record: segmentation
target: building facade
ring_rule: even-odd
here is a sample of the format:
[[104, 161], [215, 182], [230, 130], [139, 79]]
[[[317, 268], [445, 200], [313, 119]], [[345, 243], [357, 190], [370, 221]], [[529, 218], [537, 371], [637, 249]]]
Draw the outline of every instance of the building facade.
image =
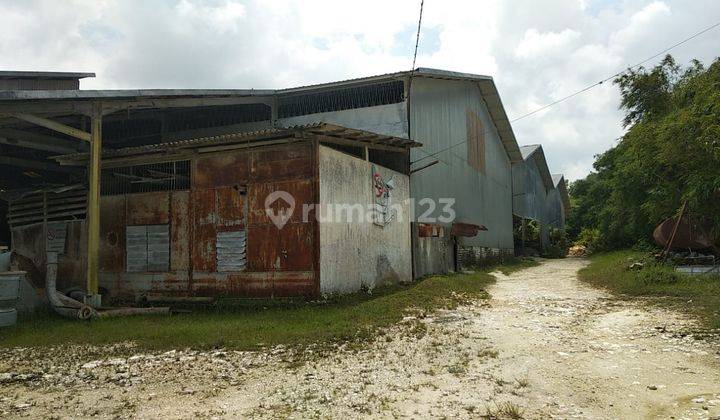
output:
[[[107, 151], [104, 157], [101, 204], [100, 285], [104, 301], [160, 300], [169, 297], [312, 297], [350, 292], [412, 280], [409, 222], [391, 218], [376, 219], [349, 215], [348, 205], [374, 212], [378, 185], [395, 204], [397, 213], [408, 212], [409, 180], [405, 167], [388, 168], [370, 160], [367, 148], [383, 147], [385, 154], [407, 156], [409, 147], [418, 145], [405, 139], [383, 139], [383, 146], [372, 144], [382, 138], [371, 133], [322, 124], [298, 128], [245, 133]], [[58, 290], [66, 291], [83, 287], [85, 219], [81, 213], [76, 219], [61, 216], [55, 208], [68, 208], [84, 191], [47, 195], [27, 194], [11, 201], [10, 208], [14, 249], [42, 268], [46, 252], [51, 250], [59, 253]], [[83, 164], [88, 154], [74, 154], [57, 158], [65, 165]], [[48, 201], [57, 207], [42, 210]]]

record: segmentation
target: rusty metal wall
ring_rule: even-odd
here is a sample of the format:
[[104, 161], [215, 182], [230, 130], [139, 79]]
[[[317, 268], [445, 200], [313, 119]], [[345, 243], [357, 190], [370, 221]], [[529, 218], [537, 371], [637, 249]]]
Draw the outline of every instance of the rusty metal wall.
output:
[[[147, 295], [258, 297], [315, 296], [319, 293], [318, 272], [317, 224], [312, 212], [307, 222], [303, 221], [303, 205], [317, 202], [317, 143], [276, 146], [248, 151], [232, 151], [195, 158], [192, 162], [191, 189], [187, 191], [162, 191], [101, 197], [100, 260], [100, 287], [106, 291], [109, 304], [114, 300], [135, 300]], [[169, 268], [147, 265], [147, 271], [128, 272], [127, 237], [128, 226], [156, 226], [169, 234]], [[84, 288], [86, 236], [84, 220], [67, 222], [65, 252], [59, 255], [58, 289]], [[12, 241], [14, 249], [31, 260], [37, 271], [34, 276], [38, 287], [42, 286], [44, 277], [47, 228], [43, 222], [14, 228]], [[291, 218], [285, 226], [278, 228], [266, 214], [265, 198], [274, 191], [284, 191], [292, 195], [295, 205]], [[227, 252], [236, 254], [236, 260], [223, 259]], [[244, 241], [242, 250], [239, 241]]]
[[[232, 151], [192, 160], [191, 191], [170, 191], [102, 197], [101, 285], [118, 298], [137, 298], [143, 295], [174, 295], [256, 297], [313, 295], [317, 294], [314, 217], [307, 222], [302, 221], [302, 205], [314, 203], [315, 191], [314, 148], [312, 144], [278, 146], [250, 151]], [[166, 272], [127, 272], [125, 246], [126, 226], [170, 225], [170, 269]], [[295, 199], [295, 209], [288, 223], [280, 229], [274, 225], [265, 210], [265, 198], [274, 191], [286, 191]], [[228, 252], [234, 256], [236, 260], [227, 260]]]

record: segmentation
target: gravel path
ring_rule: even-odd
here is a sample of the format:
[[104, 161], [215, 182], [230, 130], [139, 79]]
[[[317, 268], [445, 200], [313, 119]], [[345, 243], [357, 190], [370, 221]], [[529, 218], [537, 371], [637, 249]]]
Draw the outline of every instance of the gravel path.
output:
[[[109, 348], [14, 349], [0, 356], [0, 417], [140, 417], [144, 418], [351, 417], [449, 417], [474, 418], [489, 414], [508, 417], [520, 414], [527, 418], [633, 418], [644, 417], [707, 418], [720, 415], [720, 356], [718, 343], [696, 340], [688, 333], [696, 326], [677, 312], [650, 306], [638, 301], [622, 301], [580, 283], [575, 274], [587, 262], [577, 259], [544, 261], [542, 265], [507, 276], [497, 273], [498, 282], [490, 288], [492, 300], [419, 318], [409, 317], [373, 342], [351, 348], [309, 349], [300, 352], [277, 348], [261, 352], [216, 351], [212, 352], [176, 351], [156, 354], [136, 353], [130, 344]], [[134, 354], [129, 357], [117, 357], [112, 354]]]

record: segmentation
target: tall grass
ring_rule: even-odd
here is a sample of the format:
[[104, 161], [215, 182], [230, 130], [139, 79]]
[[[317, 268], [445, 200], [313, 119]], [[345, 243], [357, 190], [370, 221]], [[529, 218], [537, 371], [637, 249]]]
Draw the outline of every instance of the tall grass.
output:
[[110, 319], [102, 319], [83, 322], [58, 318], [49, 314], [22, 321], [15, 327], [0, 330], [0, 347], [23, 346], [50, 346], [69, 343], [99, 345], [130, 341], [145, 349], [202, 348], [220, 347], [242, 349], [252, 349], [267, 345], [297, 345], [318, 342], [359, 339], [368, 337], [380, 328], [396, 323], [409, 313], [425, 313], [440, 308], [451, 308], [470, 300], [489, 297], [485, 288], [494, 278], [484, 271], [471, 274], [431, 277], [410, 284], [375, 290], [372, 295], [361, 293], [320, 302], [306, 302], [267, 306], [251, 305], [226, 307], [169, 316], [140, 316]]
[[720, 328], [720, 276], [689, 276], [675, 272], [672, 267], [647, 263], [641, 270], [629, 270], [629, 266], [633, 261], [642, 259], [646, 254], [633, 251], [618, 251], [609, 253], [598, 254], [591, 257], [591, 265], [579, 271], [579, 278], [596, 286], [602, 287], [614, 292], [634, 296], [658, 296], [674, 298], [670, 303], [682, 303], [683, 308], [689, 310], [698, 315], [713, 328]]

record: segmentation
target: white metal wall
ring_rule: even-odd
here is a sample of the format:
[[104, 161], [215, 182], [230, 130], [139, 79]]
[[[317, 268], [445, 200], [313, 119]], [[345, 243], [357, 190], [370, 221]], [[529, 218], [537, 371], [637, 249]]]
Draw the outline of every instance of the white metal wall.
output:
[[409, 178], [405, 175], [376, 165], [385, 180], [393, 178], [395, 186], [392, 192], [392, 202], [400, 206], [403, 219], [397, 219], [382, 227], [366, 221], [362, 222], [356, 218], [349, 222], [345, 220], [332, 220], [327, 212], [327, 204], [348, 206], [359, 205], [367, 209], [374, 201], [371, 171], [371, 163], [324, 146], [320, 146], [320, 208], [321, 212], [320, 235], [320, 281], [321, 293], [325, 294], [354, 292], [364, 286], [369, 288], [412, 280], [410, 224], [407, 219], [409, 192]]
[[[419, 198], [428, 197], [432, 198], [451, 197], [456, 198], [455, 208], [459, 222], [485, 225], [489, 229], [472, 238], [461, 238], [461, 245], [507, 250], [513, 250], [512, 219], [512, 193], [511, 164], [475, 82], [418, 78], [413, 81], [411, 96], [411, 130], [413, 140], [421, 142], [425, 146], [411, 151], [411, 160], [415, 161], [437, 151], [450, 147], [467, 140], [466, 113], [468, 109], [476, 113], [483, 125], [485, 133], [486, 174], [481, 174], [467, 164], [467, 145], [463, 143], [432, 158], [427, 158], [422, 162], [430, 162], [434, 159], [441, 159], [440, 163], [412, 175], [411, 180], [411, 190], [417, 206]], [[416, 209], [419, 215], [425, 208], [421, 207]]]
[[[475, 82], [443, 80], [417, 77], [413, 80], [411, 96], [411, 121], [412, 139], [423, 143], [423, 148], [411, 150], [411, 161], [467, 139], [466, 112], [468, 108], [478, 115], [485, 129], [486, 174], [481, 174], [467, 164], [465, 143], [439, 155], [443, 162], [411, 175], [411, 191], [416, 204], [416, 214], [424, 213], [428, 206], [419, 206], [420, 199], [455, 198], [456, 221], [485, 225], [489, 231], [479, 233], [478, 237], [461, 239], [462, 245], [508, 250], [513, 250], [512, 225], [512, 178], [509, 159]], [[278, 119], [278, 124], [284, 126], [323, 122], [399, 137], [408, 137], [406, 103], [386, 105]], [[428, 158], [418, 165], [431, 162], [434, 158]], [[441, 205], [432, 216], [438, 216]]]

